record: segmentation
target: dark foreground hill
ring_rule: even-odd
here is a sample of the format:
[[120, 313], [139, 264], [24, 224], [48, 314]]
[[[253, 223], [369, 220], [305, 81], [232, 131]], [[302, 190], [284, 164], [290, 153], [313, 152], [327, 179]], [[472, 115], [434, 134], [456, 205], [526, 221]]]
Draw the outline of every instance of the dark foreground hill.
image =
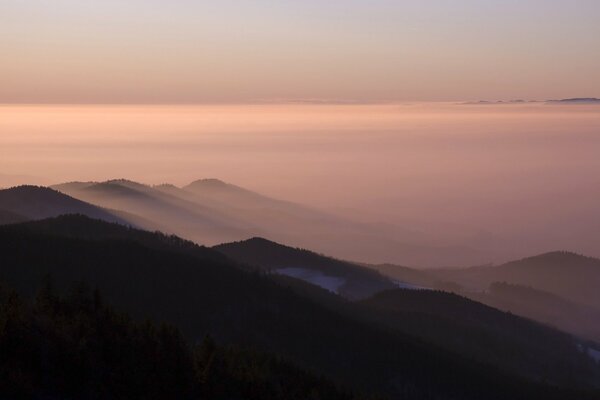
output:
[[359, 397], [339, 388], [330, 381], [300, 369], [278, 357], [246, 349], [219, 346], [208, 336], [199, 344], [190, 346], [176, 328], [165, 324], [157, 325], [151, 321], [139, 322], [105, 304], [100, 293], [80, 284], [74, 285], [66, 296], [60, 296], [55, 293], [50, 282], [46, 281], [34, 301], [21, 299], [14, 291], [0, 284], [0, 385], [0, 397], [39, 399], [61, 398], [128, 399], [264, 399], [283, 400], [306, 399], [351, 400]]
[[[572, 336], [527, 319], [504, 312], [455, 294], [440, 291], [424, 290], [395, 289], [379, 293], [372, 297], [360, 302], [370, 310], [373, 319], [398, 330], [421, 338], [437, 345], [501, 367], [508, 371], [518, 371], [521, 375], [532, 377], [538, 380], [563, 384], [579, 381], [586, 375], [589, 384], [600, 383], [600, 368], [583, 355], [573, 351], [576, 345]], [[585, 341], [579, 341], [579, 346], [586, 346]], [[581, 368], [587, 362], [589, 368]]]
[[13, 212], [0, 209], [0, 225], [7, 224], [18, 223], [27, 221], [27, 218], [23, 216]]
[[363, 299], [380, 291], [397, 287], [394, 283], [382, 275], [372, 270], [358, 265], [328, 257], [303, 249], [289, 247], [261, 238], [253, 238], [248, 240], [224, 244], [212, 248], [241, 263], [247, 263], [262, 269], [272, 272], [295, 277], [325, 288], [350, 299]]
[[[398, 332], [392, 328], [378, 327], [329, 310], [276, 283], [267, 276], [245, 271], [208, 249], [196, 250], [176, 239], [159, 235], [154, 239], [139, 239], [135, 234], [128, 238], [129, 228], [116, 226], [107, 230], [108, 224], [79, 217], [64, 217], [48, 221], [0, 227], [0, 276], [26, 297], [32, 298], [38, 287], [34, 285], [50, 273], [58, 290], [65, 290], [74, 280], [87, 282], [105, 294], [107, 300], [138, 318], [149, 317], [176, 325], [190, 343], [197, 343], [208, 333], [213, 334], [218, 343], [244, 345], [278, 354], [306, 369], [324, 374], [331, 379], [371, 393], [384, 392], [394, 398], [417, 399], [523, 399], [540, 398], [549, 399], [598, 398], [594, 392], [574, 392], [565, 385], [561, 388], [524, 379], [426, 342]], [[86, 227], [86, 238], [76, 238], [74, 232]], [[106, 235], [106, 231], [121, 228], [122, 233]], [[57, 233], [51, 233], [53, 224], [57, 225]], [[588, 368], [583, 362], [579, 367], [584, 371]], [[162, 244], [155, 249], [152, 240]], [[74, 223], [78, 229], [69, 229]]]

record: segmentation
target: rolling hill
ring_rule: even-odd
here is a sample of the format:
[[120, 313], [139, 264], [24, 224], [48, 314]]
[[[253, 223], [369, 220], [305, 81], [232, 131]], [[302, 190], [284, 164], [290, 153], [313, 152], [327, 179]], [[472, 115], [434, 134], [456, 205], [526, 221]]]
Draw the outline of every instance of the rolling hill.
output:
[[462, 269], [429, 270], [428, 272], [439, 279], [451, 281], [458, 283], [466, 290], [486, 290], [493, 282], [503, 282], [527, 286], [539, 290], [554, 294], [572, 302], [590, 306], [600, 309], [600, 292], [597, 285], [600, 281], [600, 260], [569, 252], [557, 251], [523, 259], [496, 266], [477, 267]]
[[600, 341], [600, 309], [598, 305], [599, 298], [595, 288], [600, 279], [600, 260], [567, 252], [552, 252], [511, 262], [497, 266], [485, 266], [460, 269], [433, 269], [421, 270], [388, 264], [384, 265], [366, 265], [389, 277], [419, 286], [453, 292], [492, 307], [526, 317], [588, 339]]
[[12, 219], [21, 219], [34, 220], [47, 218], [67, 214], [79, 214], [106, 221], [124, 224], [129, 224], [126, 220], [107, 210], [74, 198], [49, 188], [36, 186], [19, 186], [8, 189], [0, 190], [0, 209], [5, 214], [10, 213]]
[[600, 342], [600, 309], [575, 303], [554, 294], [535, 289], [531, 287], [501, 282], [496, 282], [491, 284], [488, 290], [484, 293], [467, 293], [470, 298], [498, 309], [503, 310], [535, 320], [582, 337]]
[[13, 212], [2, 210], [0, 210], [0, 225], [5, 224], [9, 224], [23, 222], [27, 221], [27, 218], [23, 216]]
[[[58, 290], [65, 290], [73, 281], [85, 281], [105, 294], [107, 301], [139, 318], [147, 317], [172, 323], [181, 329], [188, 340], [195, 343], [207, 333], [212, 333], [220, 343], [245, 345], [279, 354], [305, 368], [371, 393], [384, 392], [395, 398], [419, 399], [424, 398], [455, 399], [518, 399], [541, 398], [549, 399], [598, 398], [588, 384], [583, 392], [565, 388], [581, 387], [582, 377], [591, 371], [583, 354], [576, 369], [567, 363], [569, 370], [581, 372], [578, 380], [556, 387], [519, 378], [515, 373], [502, 370], [382, 325], [368, 323], [330, 310], [263, 275], [248, 271], [210, 249], [196, 247], [192, 244], [174, 237], [137, 231], [133, 229], [79, 216], [68, 216], [51, 220], [0, 227], [0, 276], [28, 298], [34, 295], [44, 277], [50, 275]], [[78, 232], [86, 232], [85, 236], [77, 238]], [[564, 370], [560, 376], [570, 376]]]
[[328, 257], [303, 249], [289, 247], [261, 238], [254, 238], [244, 241], [224, 244], [212, 247], [216, 250], [239, 262], [245, 263], [278, 274], [294, 277], [314, 284], [352, 300], [368, 297], [380, 291], [397, 287], [394, 283], [378, 273], [358, 265]]
[[415, 265], [448, 265], [472, 263], [487, 261], [486, 255], [471, 248], [439, 242], [430, 235], [387, 223], [364, 223], [291, 202], [278, 200], [216, 179], [201, 179], [183, 187], [166, 184], [151, 186], [123, 179], [101, 182], [72, 182], [55, 185], [51, 187], [79, 199], [102, 207], [124, 211], [142, 218], [134, 222], [142, 228], [172, 233], [208, 245], [243, 240], [258, 236], [299, 247], [308, 248], [341, 258], [374, 262], [396, 260]]
[[[421, 338], [443, 348], [450, 349], [464, 355], [499, 366], [508, 371], [518, 371], [521, 375], [552, 383], [552, 376], [566, 379], [558, 384], [573, 380], [577, 380], [583, 376], [575, 372], [578, 368], [578, 357], [573, 357], [574, 340], [570, 335], [551, 329], [544, 325], [491, 307], [458, 295], [442, 291], [395, 289], [379, 293], [361, 302], [370, 312], [371, 319], [404, 332]], [[554, 373], [564, 368], [569, 371], [568, 375]], [[589, 382], [596, 382], [597, 378], [591, 377]], [[585, 341], [579, 341], [580, 345], [586, 345]], [[516, 357], [515, 352], [521, 355]]]

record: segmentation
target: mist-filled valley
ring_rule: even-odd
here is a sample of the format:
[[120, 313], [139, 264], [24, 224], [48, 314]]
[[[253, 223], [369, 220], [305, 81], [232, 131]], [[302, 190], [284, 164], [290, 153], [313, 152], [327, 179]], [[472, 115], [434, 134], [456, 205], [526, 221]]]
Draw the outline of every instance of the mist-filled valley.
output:
[[[393, 263], [418, 267], [464, 266], [503, 262], [552, 250], [567, 250], [600, 257], [597, 239], [600, 227], [595, 211], [600, 198], [597, 149], [600, 143], [600, 108], [588, 104], [566, 105], [539, 103], [498, 104], [417, 103], [377, 105], [332, 105], [298, 104], [279, 105], [143, 106], [0, 106], [0, 187], [28, 184], [55, 185], [74, 181], [97, 182], [123, 178], [151, 186], [169, 183], [181, 187], [202, 178], [215, 178], [272, 199], [283, 200], [272, 218], [264, 208], [277, 203], [257, 201], [224, 205], [204, 197], [200, 202], [205, 209], [192, 211], [219, 229], [203, 230], [192, 228], [190, 195], [174, 204], [166, 218], [147, 218], [158, 226], [206, 244], [263, 236], [360, 262]], [[132, 213], [124, 193], [108, 194], [90, 189], [79, 193], [85, 200]], [[158, 187], [162, 200], [174, 198], [169, 186]], [[143, 211], [141, 217], [156, 217], [145, 204]], [[74, 185], [62, 189], [73, 195]]]

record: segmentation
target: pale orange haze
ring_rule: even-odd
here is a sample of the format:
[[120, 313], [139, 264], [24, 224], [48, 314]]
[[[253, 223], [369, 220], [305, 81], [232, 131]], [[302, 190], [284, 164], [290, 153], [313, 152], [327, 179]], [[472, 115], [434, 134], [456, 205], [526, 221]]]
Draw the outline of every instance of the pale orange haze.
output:
[[[12, 105], [0, 106], [0, 187], [21, 183], [51, 184], [75, 180], [102, 180], [121, 177], [152, 184], [168, 182], [182, 185], [199, 178], [215, 177], [268, 195], [332, 211], [363, 221], [384, 222], [415, 231], [415, 242], [474, 246], [487, 252], [483, 260], [496, 261], [562, 248], [600, 257], [600, 214], [596, 211], [600, 200], [600, 107], [583, 105], [567, 106], [538, 103], [510, 105], [470, 105], [446, 103], [413, 103], [374, 105], [317, 105], [311, 104], [180, 106], [40, 106]], [[360, 261], [402, 261], [401, 256], [386, 254], [375, 260], [369, 256]]]

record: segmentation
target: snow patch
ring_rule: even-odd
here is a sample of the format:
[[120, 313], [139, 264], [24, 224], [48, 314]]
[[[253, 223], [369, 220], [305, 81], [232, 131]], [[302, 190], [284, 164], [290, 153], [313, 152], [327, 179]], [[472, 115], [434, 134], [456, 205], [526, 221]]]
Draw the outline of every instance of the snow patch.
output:
[[274, 270], [275, 273], [299, 279], [310, 283], [335, 293], [339, 295], [339, 289], [346, 283], [346, 279], [342, 277], [325, 275], [323, 272], [305, 268], [291, 267], [287, 267]]
[[595, 361], [600, 363], [600, 351], [583, 344], [580, 343], [576, 346], [578, 346], [579, 350]]

